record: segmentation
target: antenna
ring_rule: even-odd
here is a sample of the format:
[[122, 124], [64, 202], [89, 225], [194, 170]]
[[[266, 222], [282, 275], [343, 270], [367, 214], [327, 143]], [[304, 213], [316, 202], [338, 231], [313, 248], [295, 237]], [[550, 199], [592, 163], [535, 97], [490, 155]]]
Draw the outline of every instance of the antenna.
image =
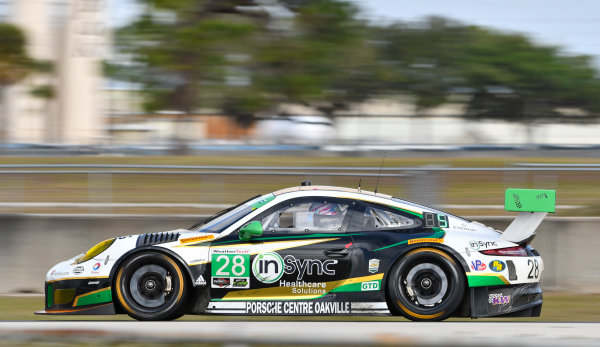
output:
[[384, 152], [384, 154], [381, 165], [378, 175], [376, 185], [374, 192], [376, 194], [377, 194], [378, 184], [382, 169], [386, 156], [387, 152]]
[[359, 179], [358, 186], [358, 190], [360, 193], [361, 189], [361, 180], [363, 179]]

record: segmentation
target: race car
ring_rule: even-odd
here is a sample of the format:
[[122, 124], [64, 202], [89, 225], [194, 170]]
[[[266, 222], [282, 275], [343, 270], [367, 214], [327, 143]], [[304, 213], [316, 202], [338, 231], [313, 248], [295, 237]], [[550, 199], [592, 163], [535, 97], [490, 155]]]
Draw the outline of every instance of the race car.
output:
[[401, 315], [414, 321], [438, 321], [449, 317], [540, 316], [542, 302], [540, 279], [545, 266], [540, 255], [530, 244], [544, 216], [555, 209], [555, 190], [506, 189], [505, 209], [521, 212], [504, 232], [428, 207], [379, 193], [339, 187], [315, 186], [306, 181], [298, 186], [255, 197], [220, 212], [187, 229], [120, 237], [103, 241], [86, 252], [56, 265], [47, 274], [45, 285], [45, 309], [37, 314], [126, 314], [138, 320], [173, 320], [185, 314], [275, 315]]

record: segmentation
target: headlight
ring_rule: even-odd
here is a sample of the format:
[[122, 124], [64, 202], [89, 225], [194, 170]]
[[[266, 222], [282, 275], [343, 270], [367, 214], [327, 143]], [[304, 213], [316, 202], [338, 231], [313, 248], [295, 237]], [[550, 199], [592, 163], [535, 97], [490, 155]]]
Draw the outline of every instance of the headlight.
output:
[[79, 264], [91, 259], [95, 257], [100, 254], [113, 244], [116, 238], [112, 238], [101, 242], [93, 247], [89, 250], [81, 257], [75, 260], [74, 264]]

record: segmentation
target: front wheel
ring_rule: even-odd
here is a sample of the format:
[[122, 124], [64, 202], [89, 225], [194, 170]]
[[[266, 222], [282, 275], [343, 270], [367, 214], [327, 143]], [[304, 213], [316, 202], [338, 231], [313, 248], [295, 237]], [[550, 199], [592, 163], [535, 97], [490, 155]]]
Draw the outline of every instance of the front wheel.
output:
[[420, 248], [409, 252], [391, 270], [387, 286], [390, 309], [393, 313], [400, 314], [411, 320], [420, 321], [438, 321], [448, 318], [457, 308], [461, 304], [465, 289], [464, 279], [460, 274], [460, 269], [454, 259], [444, 252], [433, 248]]
[[148, 252], [135, 255], [128, 259], [119, 267], [115, 282], [117, 301], [130, 316], [138, 320], [172, 320], [181, 316], [185, 307], [185, 299], [187, 295], [187, 288], [185, 279], [180, 268], [174, 260], [163, 254], [155, 252]]

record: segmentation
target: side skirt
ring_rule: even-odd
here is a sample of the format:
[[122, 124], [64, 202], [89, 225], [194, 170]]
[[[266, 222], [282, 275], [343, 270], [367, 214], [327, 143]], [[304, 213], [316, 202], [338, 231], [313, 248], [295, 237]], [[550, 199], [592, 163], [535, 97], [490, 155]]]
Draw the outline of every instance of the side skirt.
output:
[[313, 315], [317, 316], [328, 315], [369, 315], [386, 316], [390, 315], [386, 302], [359, 302], [337, 301], [307, 301], [296, 300], [294, 301], [231, 301], [227, 302], [221, 301], [211, 301], [204, 313], [211, 314], [238, 315], [271, 315], [275, 316], [280, 315], [309, 316]]
[[37, 311], [33, 314], [40, 315], [115, 315], [116, 313], [114, 305], [111, 301], [110, 303], [101, 304], [92, 306], [79, 308], [75, 309], [53, 310], [48, 309], [44, 311]]

